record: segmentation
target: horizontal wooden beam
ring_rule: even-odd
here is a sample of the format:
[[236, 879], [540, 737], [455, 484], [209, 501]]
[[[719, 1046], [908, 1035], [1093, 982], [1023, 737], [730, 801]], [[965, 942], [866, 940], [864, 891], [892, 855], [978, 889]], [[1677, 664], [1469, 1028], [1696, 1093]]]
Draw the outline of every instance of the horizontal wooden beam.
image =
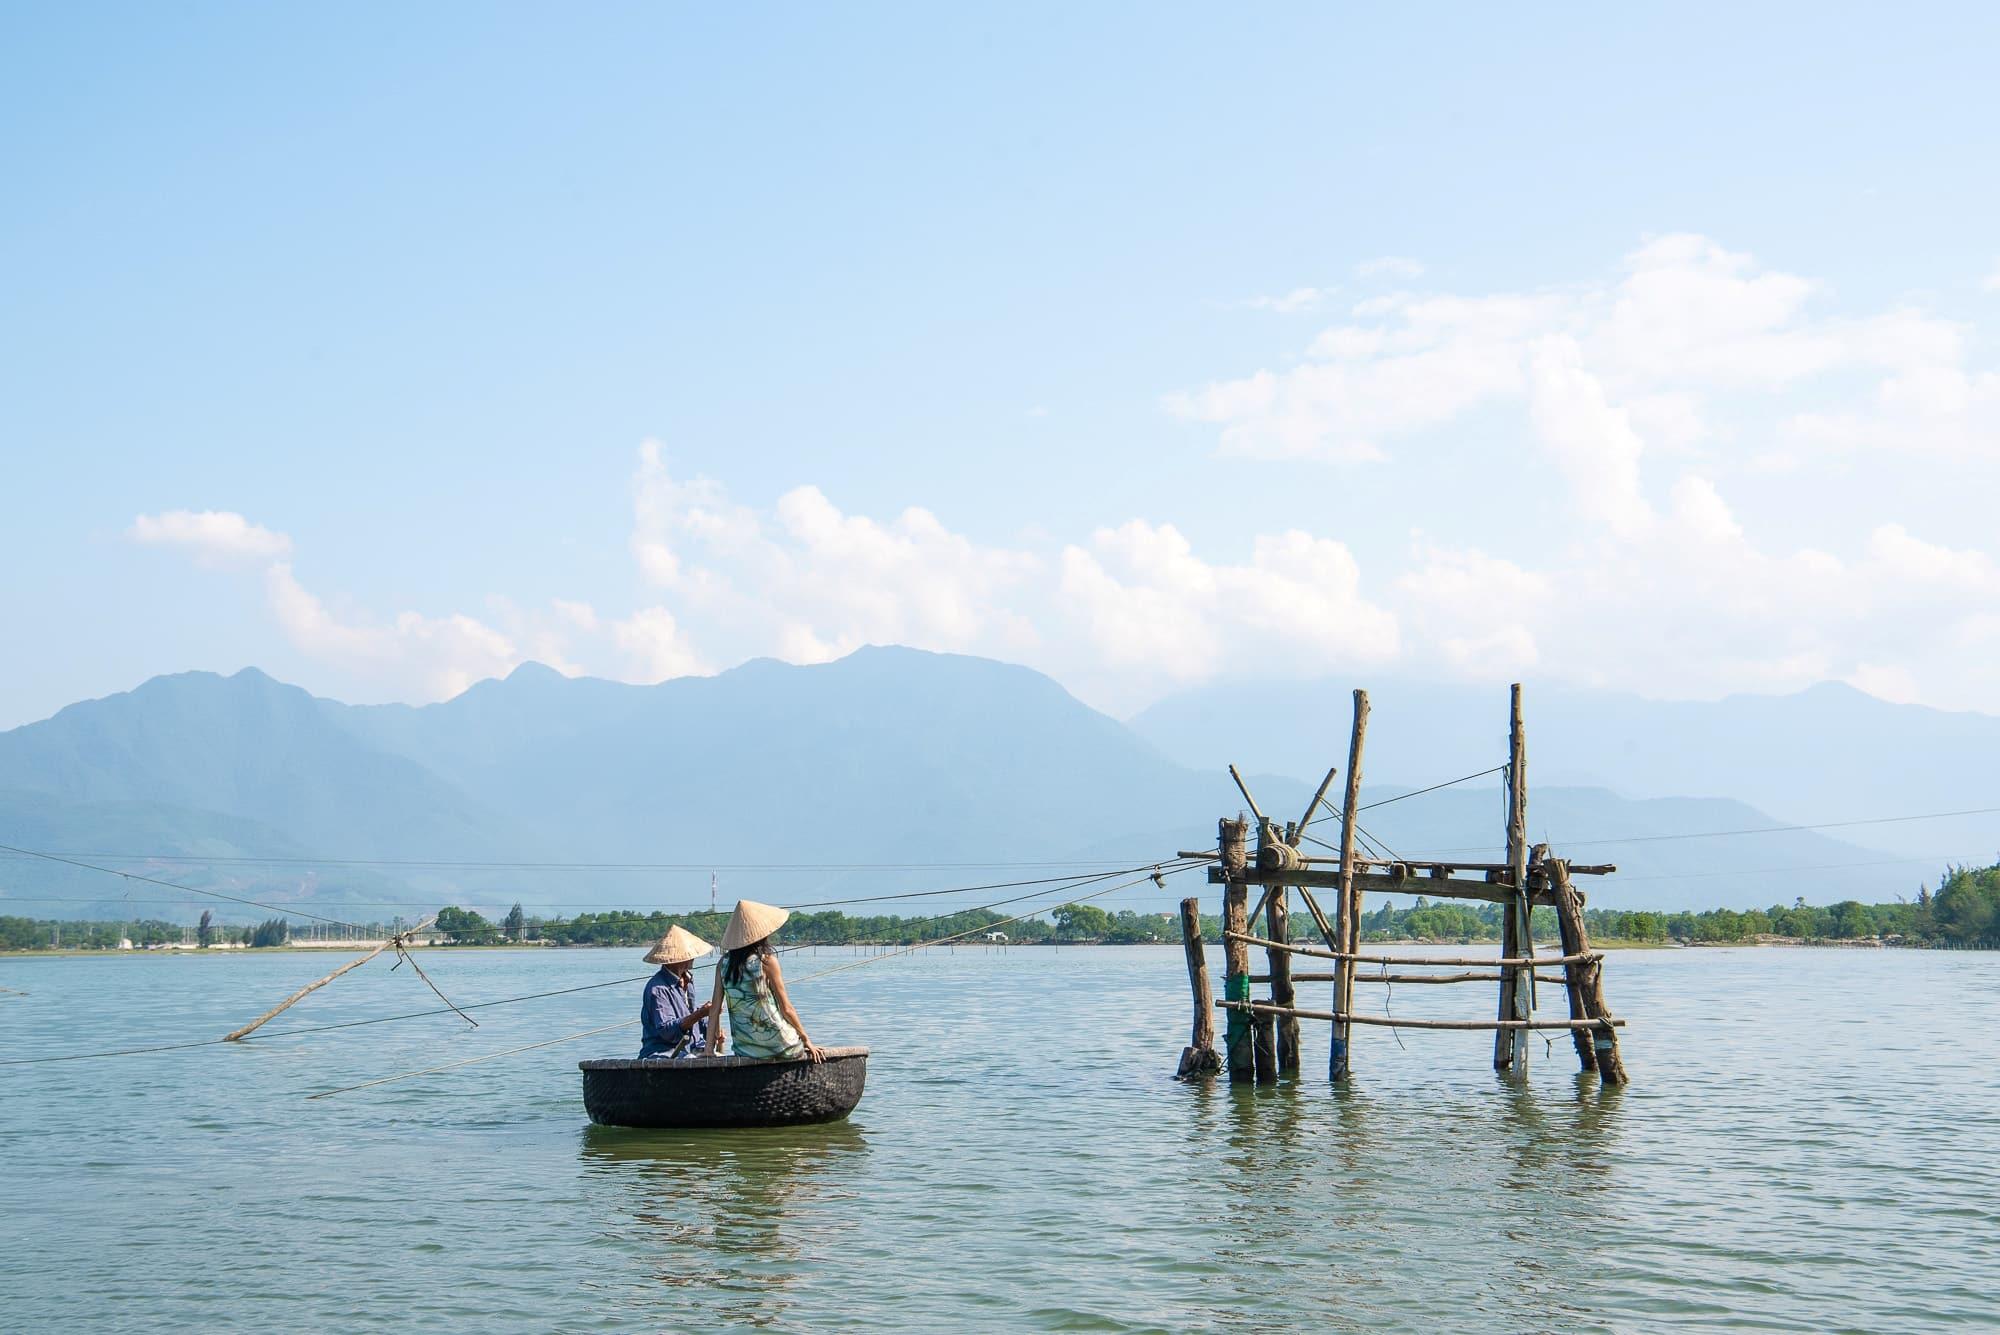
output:
[[1224, 939], [1316, 958], [1405, 966], [1480, 966], [1496, 968], [1571, 964], [1603, 959], [1601, 952], [1585, 952], [1572, 955], [1540, 955], [1510, 958], [1419, 957], [1373, 955], [1330, 951], [1314, 947], [1274, 941], [1246, 934], [1224, 931]]
[[[1357, 972], [1354, 981], [1360, 983], [1376, 983], [1395, 984], [1404, 983], [1427, 984], [1470, 982], [1498, 982], [1505, 976], [1501, 972], [1494, 970], [1444, 974], [1373, 974]], [[1338, 975], [1324, 972], [1297, 972], [1290, 976], [1295, 983], [1305, 982], [1328, 983], [1338, 981]], [[1555, 986], [1566, 986], [1567, 980], [1560, 976], [1537, 973], [1535, 981]], [[1253, 974], [1249, 979], [1253, 983], [1269, 983], [1269, 975]]]
[[[1357, 972], [1354, 981], [1358, 983], [1385, 983], [1444, 984], [1466, 982], [1488, 982], [1500, 980], [1501, 975], [1498, 971], [1477, 971], [1452, 974], [1367, 974]], [[1328, 973], [1302, 972], [1291, 975], [1293, 982], [1338, 982], [1338, 975]], [[1251, 983], [1269, 982], [1268, 975], [1251, 975]]]
[[1536, 1020], [1432, 1020], [1336, 1013], [1278, 1006], [1262, 1003], [1223, 1000], [1216, 1003], [1219, 1008], [1241, 1010], [1253, 1013], [1283, 1015], [1301, 1018], [1397, 1028], [1485, 1031], [1502, 1030], [1590, 1030], [1623, 1027], [1626, 1022], [1620, 1019]]
[[[1480, 882], [1448, 878], [1398, 878], [1378, 873], [1357, 873], [1353, 879], [1355, 889], [1367, 892], [1481, 900], [1494, 903], [1508, 903], [1514, 898], [1512, 888], [1503, 882]], [[1238, 879], [1239, 883], [1270, 886], [1283, 885], [1338, 889], [1340, 881], [1339, 872], [1330, 869], [1304, 868], [1265, 873], [1251, 866]], [[1556, 905], [1552, 891], [1537, 888], [1530, 896], [1533, 905]], [[1231, 880], [1220, 866], [1209, 867], [1208, 878], [1211, 884], [1228, 884]]]

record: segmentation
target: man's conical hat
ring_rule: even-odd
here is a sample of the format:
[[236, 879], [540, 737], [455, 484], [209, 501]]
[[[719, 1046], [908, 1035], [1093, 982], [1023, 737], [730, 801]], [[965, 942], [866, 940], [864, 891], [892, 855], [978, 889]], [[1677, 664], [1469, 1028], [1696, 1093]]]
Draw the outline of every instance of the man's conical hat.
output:
[[683, 927], [676, 925], [643, 957], [646, 962], [662, 964], [688, 962], [707, 954], [713, 949], [711, 945]]

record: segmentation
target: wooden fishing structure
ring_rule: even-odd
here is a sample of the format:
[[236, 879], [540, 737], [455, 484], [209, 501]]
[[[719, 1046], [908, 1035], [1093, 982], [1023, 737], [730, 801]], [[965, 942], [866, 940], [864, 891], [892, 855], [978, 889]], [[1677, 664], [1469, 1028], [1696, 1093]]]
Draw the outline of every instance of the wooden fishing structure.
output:
[[[1181, 924], [1194, 1005], [1192, 1035], [1177, 1072], [1185, 1080], [1227, 1072], [1231, 1083], [1269, 1083], [1300, 1069], [1300, 1019], [1331, 1023], [1329, 1077], [1343, 1083], [1352, 1073], [1351, 1038], [1353, 1026], [1386, 1026], [1401, 1030], [1492, 1030], [1495, 1068], [1506, 1075], [1526, 1075], [1531, 1031], [1568, 1030], [1583, 1071], [1596, 1071], [1605, 1085], [1626, 1083], [1615, 1019], [1605, 1003], [1601, 953], [1590, 949], [1576, 877], [1614, 873], [1614, 865], [1575, 865], [1528, 841], [1526, 764], [1521, 686], [1512, 689], [1506, 789], [1506, 861], [1497, 863], [1419, 861], [1357, 855], [1357, 818], [1369, 708], [1367, 692], [1356, 689], [1337, 858], [1308, 856], [1300, 850], [1338, 772], [1331, 768], [1300, 820], [1282, 825], [1262, 812], [1236, 767], [1229, 768], [1255, 821], [1253, 854], [1250, 820], [1223, 818], [1214, 852], [1182, 855], [1213, 858], [1208, 880], [1222, 887], [1223, 998], [1214, 1000], [1205, 957], [1199, 896], [1182, 900]], [[1497, 957], [1370, 954], [1360, 951], [1363, 895], [1370, 891], [1480, 901], [1502, 905], [1502, 939]], [[1497, 983], [1496, 1018], [1408, 1019], [1356, 1011], [1357, 984], [1446, 984]], [[1554, 910], [1561, 953], [1538, 954], [1531, 931], [1531, 912], [1543, 905]], [[1567, 998], [1568, 1019], [1537, 1019], [1536, 983], [1561, 984]], [[1290, 894], [1296, 889], [1322, 945], [1296, 944], [1291, 935]], [[1302, 982], [1332, 983], [1332, 1005], [1327, 1011], [1300, 1007], [1296, 988]], [[1293, 972], [1297, 957], [1332, 962], [1331, 972]], [[1251, 974], [1251, 949], [1265, 951], [1266, 973]], [[1215, 1010], [1226, 1014], [1223, 1047], [1216, 1049]], [[1332, 896], [1333, 915], [1322, 910], [1316, 891]], [[1269, 984], [1265, 998], [1251, 994], [1257, 982]], [[1253, 887], [1262, 891], [1254, 909], [1249, 901]], [[1264, 931], [1251, 930], [1261, 915]]]

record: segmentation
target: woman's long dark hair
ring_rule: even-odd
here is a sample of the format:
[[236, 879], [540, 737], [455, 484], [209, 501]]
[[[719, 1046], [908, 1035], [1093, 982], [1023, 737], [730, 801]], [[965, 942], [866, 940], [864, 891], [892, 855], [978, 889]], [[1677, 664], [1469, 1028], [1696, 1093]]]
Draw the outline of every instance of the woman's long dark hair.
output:
[[770, 943], [770, 938], [767, 936], [756, 941], [731, 950], [727, 954], [724, 975], [726, 983], [736, 983], [740, 978], [745, 964], [752, 955], [769, 956], [775, 954]]

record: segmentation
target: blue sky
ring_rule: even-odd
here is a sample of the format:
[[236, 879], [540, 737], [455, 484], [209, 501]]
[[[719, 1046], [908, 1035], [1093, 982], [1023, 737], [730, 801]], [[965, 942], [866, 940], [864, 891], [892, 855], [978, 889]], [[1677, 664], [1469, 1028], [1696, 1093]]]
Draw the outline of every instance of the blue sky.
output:
[[1199, 680], [1275, 673], [1549, 677], [1683, 697], [1847, 679], [1889, 697], [2000, 713], [2000, 547], [1991, 519], [2000, 484], [2000, 259], [1990, 58], [2000, 21], [1989, 8], [1683, 7], [1655, 12], [1267, 9], [1251, 17], [1170, 6], [685, 9], [438, 6], [6, 6], [0, 30], [0, 355], [7, 506], [0, 612], [19, 637], [0, 681], [0, 726], [170, 670], [248, 665], [346, 699], [433, 699], [527, 657], [636, 681], [889, 639], [1029, 661], [1117, 713]]

